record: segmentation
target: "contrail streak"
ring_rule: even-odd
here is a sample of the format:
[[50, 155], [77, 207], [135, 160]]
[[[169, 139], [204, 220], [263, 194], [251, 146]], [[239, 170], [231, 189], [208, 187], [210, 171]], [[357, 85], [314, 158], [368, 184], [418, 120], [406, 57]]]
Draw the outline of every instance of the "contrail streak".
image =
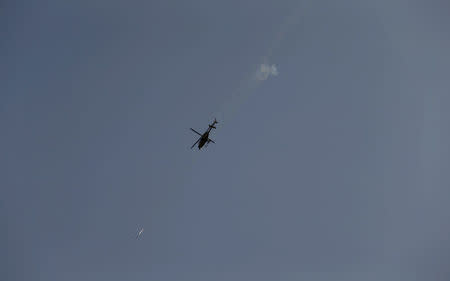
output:
[[229, 100], [223, 104], [219, 111], [213, 115], [224, 121], [228, 120], [235, 115], [236, 110], [247, 100], [260, 84], [271, 76], [277, 76], [279, 72], [277, 66], [273, 64], [269, 66], [268, 62], [274, 52], [279, 46], [285, 37], [291, 27], [295, 25], [300, 18], [300, 14], [302, 5], [298, 5], [289, 16], [287, 16], [280, 26], [279, 32], [277, 33], [273, 42], [270, 46], [266, 54], [262, 59], [263, 63], [260, 64], [254, 67], [251, 73], [247, 75], [246, 79], [244, 79], [236, 90], [232, 94]]

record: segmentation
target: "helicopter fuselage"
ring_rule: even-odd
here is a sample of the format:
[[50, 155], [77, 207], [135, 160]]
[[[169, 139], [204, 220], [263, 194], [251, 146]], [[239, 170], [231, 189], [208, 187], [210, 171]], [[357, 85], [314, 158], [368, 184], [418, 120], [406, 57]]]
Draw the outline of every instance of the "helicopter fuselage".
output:
[[201, 149], [207, 142], [209, 138], [209, 132], [210, 131], [206, 132], [202, 135], [198, 145], [198, 148]]

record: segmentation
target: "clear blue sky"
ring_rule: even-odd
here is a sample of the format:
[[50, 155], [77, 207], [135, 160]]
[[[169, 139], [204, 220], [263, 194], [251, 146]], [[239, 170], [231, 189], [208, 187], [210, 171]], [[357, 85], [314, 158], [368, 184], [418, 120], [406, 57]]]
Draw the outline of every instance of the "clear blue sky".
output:
[[[180, 281], [337, 281], [373, 281], [450, 280], [450, 187], [449, 166], [450, 4], [445, 1], [365, 0], [319, 1], [207, 0], [179, 1], [13, 1], [5, 0], [0, 7], [0, 281], [60, 280], [71, 281], [129, 280]], [[217, 142], [202, 150], [188, 149], [197, 138], [188, 128], [203, 131], [215, 116], [220, 122], [211, 137]], [[279, 74], [259, 82], [252, 78], [261, 63], [276, 64]], [[146, 229], [139, 240], [134, 239], [140, 226]]]

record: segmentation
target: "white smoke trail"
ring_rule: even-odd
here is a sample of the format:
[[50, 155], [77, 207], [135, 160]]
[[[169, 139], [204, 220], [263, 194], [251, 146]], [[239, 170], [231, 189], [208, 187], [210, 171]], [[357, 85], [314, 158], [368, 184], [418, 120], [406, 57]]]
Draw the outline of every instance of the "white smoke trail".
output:
[[277, 68], [274, 64], [270, 65], [266, 63], [260, 65], [248, 75], [248, 78], [244, 79], [242, 83], [227, 102], [223, 104], [221, 110], [216, 114], [217, 118], [222, 120], [227, 119], [234, 115], [235, 111], [245, 102], [261, 83], [266, 80], [271, 76], [277, 76], [279, 73]]
[[272, 76], [276, 76], [278, 75], [278, 71], [276, 66], [274, 65], [271, 66], [267, 64], [261, 64], [259, 68], [256, 72], [256, 78], [261, 81], [268, 79], [269, 76], [274, 75]]
[[234, 114], [238, 107], [244, 103], [261, 83], [266, 80], [271, 76], [276, 76], [279, 74], [276, 64], [269, 65], [267, 62], [272, 56], [275, 50], [278, 48], [288, 32], [292, 27], [296, 25], [301, 18], [302, 9], [305, 4], [302, 3], [292, 9], [292, 13], [284, 19], [284, 20], [280, 25], [279, 31], [275, 36], [273, 43], [269, 47], [265, 55], [262, 59], [263, 63], [257, 66], [247, 78], [241, 84], [226, 103], [222, 105], [221, 109], [214, 116], [223, 120], [231, 118]]

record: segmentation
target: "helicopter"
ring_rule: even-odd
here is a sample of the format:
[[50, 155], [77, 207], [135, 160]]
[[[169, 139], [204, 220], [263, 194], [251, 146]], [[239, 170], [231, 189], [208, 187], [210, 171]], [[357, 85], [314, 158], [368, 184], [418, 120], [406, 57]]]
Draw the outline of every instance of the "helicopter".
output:
[[208, 129], [202, 134], [191, 128], [190, 129], [194, 132], [200, 136], [198, 140], [192, 145], [191, 150], [198, 142], [198, 146], [199, 150], [206, 144], [206, 148], [210, 142], [215, 143], [214, 141], [209, 138], [209, 134], [211, 131], [211, 129], [216, 129], [215, 124], [219, 124], [218, 123], [216, 119], [214, 119], [213, 123], [208, 125]]

